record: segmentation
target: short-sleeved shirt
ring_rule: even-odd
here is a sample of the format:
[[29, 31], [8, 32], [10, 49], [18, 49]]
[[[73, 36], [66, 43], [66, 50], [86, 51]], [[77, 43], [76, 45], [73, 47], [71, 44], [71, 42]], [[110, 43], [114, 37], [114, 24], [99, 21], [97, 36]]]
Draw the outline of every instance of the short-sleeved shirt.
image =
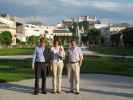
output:
[[80, 57], [83, 56], [83, 55], [80, 48], [78, 47], [74, 47], [76, 48], [69, 48], [68, 53], [68, 61], [71, 62], [76, 62], [80, 61]]

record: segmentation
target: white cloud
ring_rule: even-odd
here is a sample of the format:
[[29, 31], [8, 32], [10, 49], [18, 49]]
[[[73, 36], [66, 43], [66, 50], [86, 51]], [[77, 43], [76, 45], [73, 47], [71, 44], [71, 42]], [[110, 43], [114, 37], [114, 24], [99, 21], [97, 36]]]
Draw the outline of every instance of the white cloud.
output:
[[104, 2], [100, 3], [98, 2], [94, 2], [92, 6], [96, 7], [98, 9], [111, 11], [118, 10], [116, 9], [119, 5], [117, 3], [111, 2]]
[[[91, 15], [97, 16], [111, 17], [112, 19], [116, 19], [119, 20], [120, 16], [123, 21], [123, 19], [125, 20], [129, 18], [131, 21], [132, 19], [133, 13], [132, 15], [133, 6], [133, 2], [130, 2], [130, 0], [92, 0], [25, 0], [27, 1], [21, 0], [0, 0], [0, 4], [1, 6], [4, 1], [4, 4], [8, 4], [9, 5], [5, 6], [5, 12], [8, 12], [14, 15], [16, 14], [17, 17], [17, 15], [24, 16], [29, 16], [29, 17], [25, 19], [29, 20], [32, 19], [32, 16], [38, 16], [37, 19], [43, 20], [45, 24], [45, 22], [56, 22], [60, 19], [65, 18], [66, 16]], [[14, 12], [11, 11], [12, 8], [10, 7], [14, 7], [16, 11]], [[42, 17], [45, 16], [47, 17]], [[115, 15], [114, 13], [115, 11]]]
[[53, 0], [55, 1], [47, 0], [29, 0], [25, 1], [21, 0], [2, 0], [4, 1], [0, 1], [0, 2], [4, 2], [18, 5], [22, 6], [26, 6], [33, 7], [34, 10], [35, 8], [39, 10], [41, 9], [45, 9], [45, 7], [50, 6], [48, 7], [55, 6], [68, 6], [73, 8], [76, 7], [83, 8], [87, 8], [91, 7], [95, 9], [106, 11], [113, 12], [117, 12], [128, 11], [128, 12], [132, 11], [133, 7], [133, 3], [127, 2], [128, 3], [124, 3], [112, 0], [99, 0], [101, 1], [97, 0]]
[[80, 6], [84, 5], [82, 4], [84, 3], [80, 3], [82, 2], [78, 0], [58, 0], [60, 1], [67, 5]]
[[25, 6], [38, 6], [47, 4], [48, 0], [25, 0], [27, 1], [21, 0], [4, 0], [3, 2], [14, 4]]
[[31, 22], [35, 21], [45, 23], [45, 25], [48, 20], [49, 19], [45, 16], [29, 16], [27, 17], [21, 17], [27, 22]]
[[133, 7], [133, 4], [131, 3], [127, 3], [129, 2], [125, 3], [120, 2], [109, 0], [100, 0], [102, 1], [96, 0], [59, 0], [62, 2], [66, 4], [67, 5], [78, 7], [92, 7], [96, 9], [105, 11], [114, 12], [118, 12], [129, 11], [127, 12], [132, 11]]
[[126, 4], [115, 2], [106, 2], [98, 3], [100, 2], [96, 2], [92, 4], [94, 5], [93, 6], [98, 9], [105, 11], [118, 12], [123, 12], [127, 11], [128, 12], [132, 11], [133, 7], [133, 4]]

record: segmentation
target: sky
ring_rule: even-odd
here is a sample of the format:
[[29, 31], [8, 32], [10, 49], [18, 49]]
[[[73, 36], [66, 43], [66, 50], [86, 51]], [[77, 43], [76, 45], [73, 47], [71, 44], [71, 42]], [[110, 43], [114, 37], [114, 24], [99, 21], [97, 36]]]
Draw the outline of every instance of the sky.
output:
[[62, 21], [64, 19], [74, 16], [96, 16], [99, 20], [104, 21], [108, 21], [111, 23], [122, 23], [127, 22], [125, 23], [133, 24], [133, 0], [0, 0], [0, 13], [6, 13], [10, 15], [17, 16], [24, 18], [27, 21], [31, 21], [33, 18], [37, 20], [41, 21], [46, 24], [52, 25]]

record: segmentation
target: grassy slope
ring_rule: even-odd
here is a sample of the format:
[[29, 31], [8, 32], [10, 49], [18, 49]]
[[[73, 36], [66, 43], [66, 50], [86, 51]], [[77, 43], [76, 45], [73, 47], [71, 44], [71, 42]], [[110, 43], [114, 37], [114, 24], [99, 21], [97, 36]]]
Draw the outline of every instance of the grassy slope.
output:
[[[100, 58], [92, 57], [87, 57], [84, 62], [81, 68], [81, 72], [84, 73], [94, 73], [111, 74], [120, 75], [133, 76], [133, 60], [119, 59], [110, 58], [106, 58], [98, 57]], [[0, 60], [0, 81], [16, 81], [26, 79], [33, 78], [34, 76], [33, 71], [31, 69], [31, 59], [27, 59], [29, 60]]]
[[9, 61], [5, 60], [0, 60], [0, 80], [3, 81], [16, 81], [26, 79], [33, 78], [34, 74], [33, 76], [33, 71], [31, 69], [31, 60], [27, 59], [29, 60], [22, 60], [24, 61], [18, 60], [7, 60]]
[[106, 58], [98, 57], [100, 58], [92, 57], [87, 57], [84, 62], [81, 69], [81, 72], [88, 73], [101, 73], [112, 74], [125, 75], [129, 76], [133, 76], [133, 59], [127, 59], [129, 60], [125, 59], [111, 58]]
[[91, 49], [90, 50], [98, 52], [98, 53], [109, 54], [123, 55], [132, 55], [133, 57], [133, 48], [122, 48], [116, 47], [118, 48], [114, 47], [99, 47]]
[[2, 48], [4, 49], [0, 49], [0, 55], [28, 55], [32, 54], [34, 49], [32, 48]]

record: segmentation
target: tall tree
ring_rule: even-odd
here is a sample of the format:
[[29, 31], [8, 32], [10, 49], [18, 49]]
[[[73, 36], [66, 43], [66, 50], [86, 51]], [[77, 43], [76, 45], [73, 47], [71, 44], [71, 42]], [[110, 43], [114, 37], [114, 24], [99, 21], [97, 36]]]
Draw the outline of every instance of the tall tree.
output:
[[3, 45], [9, 46], [12, 42], [12, 36], [10, 32], [5, 31], [5, 32], [0, 33], [0, 43]]
[[121, 32], [123, 36], [123, 41], [126, 47], [127, 46], [132, 46], [133, 48], [133, 28], [126, 28], [126, 29], [121, 31]]
[[95, 29], [95, 28], [91, 29], [90, 29], [87, 34], [88, 39], [90, 44], [97, 45], [95, 44], [100, 44], [101, 38], [101, 34], [100, 30]]
[[33, 47], [39, 43], [39, 38], [41, 37], [37, 36], [31, 36], [27, 38], [27, 43], [33, 46]]
[[83, 21], [82, 23], [83, 25], [84, 33], [87, 33], [89, 30], [89, 23], [87, 21]]
[[119, 33], [117, 34], [111, 35], [111, 38], [112, 46], [119, 46], [120, 42], [120, 38], [121, 34]]
[[73, 22], [72, 26], [67, 27], [69, 28], [69, 29], [72, 33], [74, 37], [77, 37], [77, 30], [78, 24], [75, 22]]

